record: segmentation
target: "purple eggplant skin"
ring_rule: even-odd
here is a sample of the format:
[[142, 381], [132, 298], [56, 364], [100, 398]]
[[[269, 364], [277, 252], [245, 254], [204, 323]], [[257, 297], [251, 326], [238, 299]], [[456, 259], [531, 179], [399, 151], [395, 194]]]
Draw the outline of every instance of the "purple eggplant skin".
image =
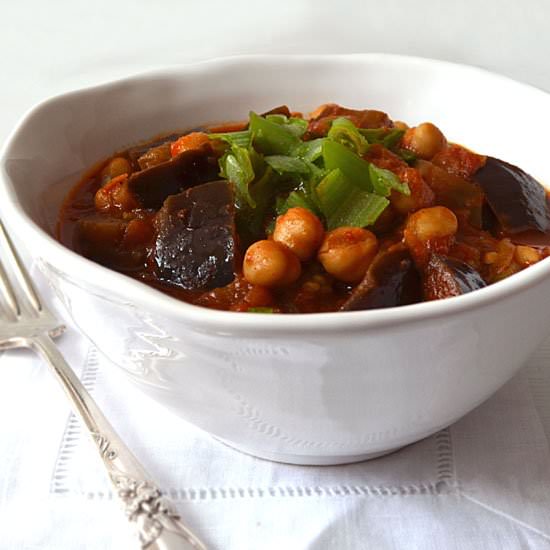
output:
[[353, 291], [350, 297], [341, 307], [341, 311], [351, 311], [384, 308], [410, 304], [422, 301], [422, 291], [421, 278], [407, 249], [401, 245], [379, 254], [373, 261], [364, 279]]
[[271, 109], [268, 111], [261, 114], [260, 116], [265, 117], [269, 115], [283, 115], [289, 118], [292, 116], [291, 112], [288, 106], [286, 105], [281, 105]]
[[173, 133], [165, 135], [151, 141], [140, 144], [127, 149], [126, 154], [132, 165], [134, 171], [137, 171], [141, 169], [138, 159], [152, 149], [166, 145], [170, 147], [171, 144], [184, 135], [195, 132], [203, 132], [208, 131], [203, 127], [197, 127], [182, 133]]
[[198, 149], [186, 151], [181, 153], [170, 160], [132, 174], [128, 180], [128, 188], [135, 196], [142, 208], [158, 210], [169, 195], [174, 195], [194, 186], [217, 179], [219, 170], [217, 160], [209, 156], [207, 150]]
[[486, 283], [478, 272], [468, 264], [456, 259], [436, 254], [432, 254], [423, 274], [423, 291], [425, 300], [437, 300], [460, 295], [485, 287]]
[[492, 157], [487, 157], [486, 164], [473, 175], [474, 179], [482, 188], [485, 193], [487, 201], [504, 232], [510, 235], [531, 231], [548, 234], [550, 230], [550, 211], [547, 194], [543, 186], [531, 176], [516, 166]]
[[220, 180], [193, 187], [179, 194], [168, 197], [156, 217], [155, 223], [157, 231], [153, 251], [153, 255], [157, 276], [163, 281], [187, 290], [208, 290], [219, 287], [225, 286], [234, 280], [236, 270], [237, 244], [235, 229], [234, 193], [232, 185], [228, 181]]
[[168, 146], [179, 138], [183, 134], [168, 134], [152, 141], [129, 148], [126, 153], [131, 163], [134, 170], [137, 171], [141, 168], [138, 162], [138, 159], [150, 150], [163, 145], [168, 145]]

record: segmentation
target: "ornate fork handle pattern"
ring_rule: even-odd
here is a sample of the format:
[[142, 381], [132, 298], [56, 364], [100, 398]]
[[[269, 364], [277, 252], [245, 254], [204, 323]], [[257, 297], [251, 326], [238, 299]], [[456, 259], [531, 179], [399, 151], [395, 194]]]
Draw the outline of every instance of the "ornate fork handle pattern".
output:
[[142, 549], [151, 550], [207, 550], [203, 544], [181, 521], [172, 504], [152, 481], [134, 456], [121, 440], [103, 414], [74, 373], [50, 337], [46, 335], [40, 335], [29, 340], [28, 345], [40, 354], [45, 360], [72, 402], [74, 410], [87, 428], [96, 446], [117, 496], [121, 502], [127, 518], [136, 528]]
[[135, 479], [122, 472], [115, 464], [118, 454], [116, 450], [112, 448], [111, 442], [103, 435], [97, 432], [91, 432], [91, 436], [96, 443], [99, 452], [108, 470], [111, 482], [117, 493], [129, 521], [135, 523], [142, 548], [147, 548], [160, 537], [166, 521], [176, 521], [180, 519], [168, 500], [164, 498], [160, 490], [149, 481], [142, 479]]
[[0, 242], [13, 268], [13, 274], [18, 283], [18, 291], [0, 258], [0, 294], [6, 307], [0, 308], [0, 350], [24, 347], [32, 349], [42, 356], [54, 376], [58, 381], [69, 399], [75, 413], [81, 420], [95, 444], [117, 495], [130, 521], [137, 529], [142, 549], [155, 550], [207, 550], [203, 544], [181, 521], [172, 505], [155, 485], [139, 462], [122, 441], [66, 361], [52, 339], [63, 332], [64, 328], [43, 305], [22, 262], [0, 219]]

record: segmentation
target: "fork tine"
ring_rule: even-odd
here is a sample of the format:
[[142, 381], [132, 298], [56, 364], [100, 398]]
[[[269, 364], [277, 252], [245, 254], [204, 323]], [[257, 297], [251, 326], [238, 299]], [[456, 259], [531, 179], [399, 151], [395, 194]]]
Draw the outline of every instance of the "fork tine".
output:
[[15, 317], [18, 317], [21, 313], [21, 311], [16, 297], [13, 291], [12, 285], [1, 261], [0, 262], [0, 291], [4, 296], [6, 300], [8, 307]]
[[[6, 246], [7, 251], [14, 268], [14, 272], [17, 279], [25, 296], [34, 309], [38, 312], [42, 310], [42, 305], [31, 281], [28, 273], [15, 248], [12, 241], [7, 232], [1, 219], [0, 221], [0, 236]], [[20, 313], [20, 308], [16, 298], [11, 284], [4, 269], [0, 263], [0, 284], [10, 306], [18, 316]]]

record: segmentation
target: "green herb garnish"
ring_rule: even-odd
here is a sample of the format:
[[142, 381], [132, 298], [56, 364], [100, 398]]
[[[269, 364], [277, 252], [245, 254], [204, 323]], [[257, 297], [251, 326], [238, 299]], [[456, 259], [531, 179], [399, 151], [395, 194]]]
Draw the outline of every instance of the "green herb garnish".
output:
[[378, 167], [363, 158], [371, 144], [377, 143], [392, 150], [408, 162], [413, 162], [411, 154], [401, 149], [395, 150], [403, 134], [402, 130], [385, 128], [359, 129], [349, 119], [342, 117], [334, 120], [326, 137], [307, 141], [301, 140], [307, 130], [307, 120], [276, 114], [261, 116], [250, 112], [249, 129], [235, 132], [210, 134], [211, 139], [221, 139], [229, 145], [220, 160], [221, 176], [234, 183], [237, 197], [237, 221], [240, 233], [249, 239], [261, 238], [261, 234], [266, 232], [265, 221], [294, 207], [307, 208], [320, 217], [328, 229], [344, 226], [366, 227], [373, 224], [389, 203], [388, 198], [393, 190], [410, 196], [410, 188], [392, 172]]

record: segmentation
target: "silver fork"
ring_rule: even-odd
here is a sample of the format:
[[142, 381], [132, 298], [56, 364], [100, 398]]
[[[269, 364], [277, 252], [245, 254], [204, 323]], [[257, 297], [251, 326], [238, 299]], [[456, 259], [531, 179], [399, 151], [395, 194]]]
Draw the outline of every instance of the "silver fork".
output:
[[[42, 303], [20, 258], [1, 220], [0, 221], [0, 243], [10, 264], [5, 264], [0, 256], [0, 294], [5, 300], [4, 315], [0, 322], [0, 350], [16, 348], [30, 348], [42, 356], [69, 399], [73, 410], [87, 429], [96, 447], [116, 494], [119, 498], [128, 519], [137, 529], [141, 548], [151, 550], [207, 550], [204, 545], [181, 521], [173, 505], [160, 491], [142, 466], [120, 438], [81, 383], [54, 343], [53, 338], [63, 333], [65, 328]], [[9, 277], [6, 265], [10, 265], [13, 277]]]

